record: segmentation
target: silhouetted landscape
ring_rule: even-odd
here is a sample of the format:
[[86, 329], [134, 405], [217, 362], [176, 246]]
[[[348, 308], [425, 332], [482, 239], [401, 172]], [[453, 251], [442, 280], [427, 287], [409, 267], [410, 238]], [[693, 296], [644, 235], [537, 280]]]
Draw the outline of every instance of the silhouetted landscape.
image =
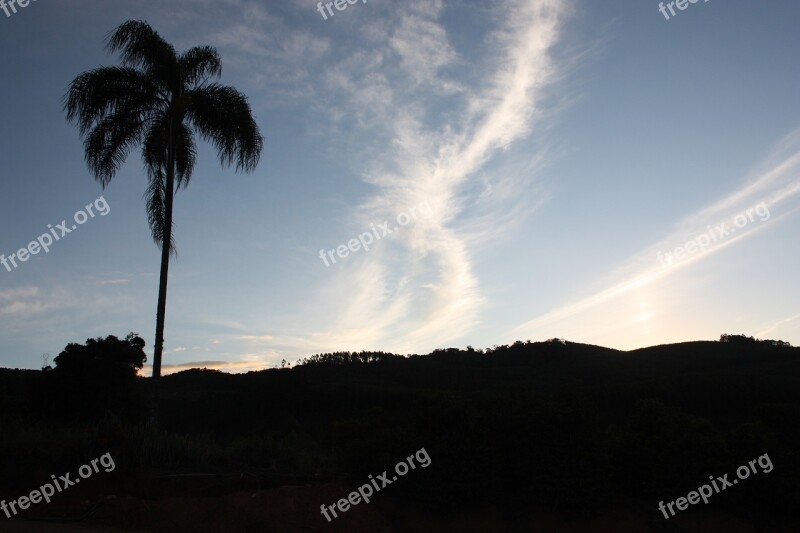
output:
[[[160, 426], [155, 430], [147, 421], [148, 378], [136, 377], [141, 339], [131, 334], [126, 341], [111, 337], [68, 346], [55, 361], [56, 367], [39, 370], [0, 370], [0, 414], [3, 428], [2, 495], [8, 500], [93, 457], [110, 452], [118, 468], [54, 499], [48, 508], [20, 515], [25, 520], [79, 519], [89, 524], [161, 531], [212, 531], [235, 527], [242, 531], [319, 530], [326, 524], [318, 505], [335, 499], [424, 445], [432, 464], [379, 493], [370, 507], [345, 514], [330, 525], [335, 530], [476, 530], [525, 531], [570, 524], [576, 532], [618, 527], [667, 531], [676, 522], [689, 531], [712, 530], [790, 530], [800, 524], [800, 452], [800, 347], [728, 334], [718, 342], [694, 342], [623, 351], [553, 339], [545, 342], [523, 342], [481, 350], [444, 350], [406, 357], [377, 352], [319, 354], [299, 362], [297, 366], [236, 375], [206, 370], [183, 371], [163, 378]], [[699, 506], [665, 522], [654, 510], [659, 500], [670, 500], [767, 452], [775, 467], [713, 497], [713, 509]], [[176, 511], [178, 505], [194, 509], [191, 520]]]

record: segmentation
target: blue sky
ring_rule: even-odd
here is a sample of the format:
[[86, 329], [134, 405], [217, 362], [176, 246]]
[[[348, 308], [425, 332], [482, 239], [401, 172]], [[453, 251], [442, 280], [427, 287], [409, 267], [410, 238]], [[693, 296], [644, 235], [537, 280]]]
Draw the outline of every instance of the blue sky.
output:
[[[37, 368], [71, 342], [134, 331], [145, 337], [152, 355], [160, 254], [150, 237], [143, 199], [147, 179], [137, 150], [104, 191], [87, 170], [77, 130], [66, 122], [61, 99], [69, 82], [82, 71], [119, 62], [103, 48], [106, 33], [128, 19], [143, 19], [181, 51], [196, 45], [215, 45], [223, 58], [222, 80], [247, 94], [266, 143], [258, 169], [248, 175], [221, 168], [210, 146], [203, 143], [189, 189], [178, 192], [175, 211], [178, 257], [171, 265], [164, 364], [166, 373], [195, 365], [235, 372], [264, 368], [325, 351], [375, 349], [404, 353], [559, 337], [625, 349], [739, 333], [800, 343], [799, 229], [800, 137], [799, 5], [796, 1], [714, 0], [692, 4], [667, 20], [652, 0], [361, 1], [323, 20], [313, 1], [186, 0], [172, 1], [39, 0], [8, 17], [0, 10], [0, 152], [2, 177], [0, 251], [7, 258], [65, 220], [76, 229], [12, 269], [0, 267], [0, 367]], [[110, 209], [76, 225], [73, 216], [102, 197]], [[350, 240], [371, 233], [369, 251]]]

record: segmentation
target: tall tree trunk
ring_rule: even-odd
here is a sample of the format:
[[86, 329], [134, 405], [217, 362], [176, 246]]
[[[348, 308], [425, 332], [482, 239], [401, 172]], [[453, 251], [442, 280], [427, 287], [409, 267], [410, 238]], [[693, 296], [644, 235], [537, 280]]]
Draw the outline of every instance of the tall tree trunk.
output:
[[158, 425], [158, 419], [160, 399], [160, 389], [159, 385], [161, 373], [161, 364], [163, 349], [167, 293], [169, 262], [171, 250], [171, 242], [174, 183], [174, 152], [173, 129], [172, 121], [170, 121], [167, 161], [168, 160], [165, 197], [165, 214], [161, 260], [156, 331], [153, 365], [153, 403], [151, 409], [151, 424]]

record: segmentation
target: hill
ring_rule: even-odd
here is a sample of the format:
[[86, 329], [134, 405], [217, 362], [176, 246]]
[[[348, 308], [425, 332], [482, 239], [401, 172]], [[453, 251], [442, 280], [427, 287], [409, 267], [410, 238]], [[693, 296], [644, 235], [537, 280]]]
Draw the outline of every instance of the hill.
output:
[[[340, 520], [342, 524], [394, 502], [396, 520], [410, 512], [457, 517], [476, 509], [495, 509], [504, 528], [523, 528], [546, 515], [558, 520], [598, 520], [620, 510], [647, 530], [707, 520], [712, 511], [721, 522], [777, 528], [797, 524], [800, 495], [796, 482], [800, 469], [800, 348], [739, 337], [723, 337], [723, 342], [694, 342], [623, 351], [557, 340], [501, 346], [486, 350], [443, 350], [405, 357], [385, 353], [345, 352], [313, 356], [295, 367], [232, 375], [206, 370], [189, 370], [163, 378], [161, 427], [157, 431], [145, 425], [143, 408], [119, 409], [117, 400], [103, 410], [62, 407], [69, 403], [47, 372], [0, 369], [0, 421], [5, 432], [0, 463], [4, 472], [2, 494], [7, 500], [47, 480], [52, 473], [74, 469], [88, 458], [111, 452], [119, 468], [103, 482], [104, 491], [136, 498], [166, 498], [189, 494], [222, 497], [246, 490], [285, 491], [287, 486], [303, 487], [311, 494], [329, 493], [331, 486], [341, 487], [338, 498], [423, 448], [432, 460], [427, 468], [416, 468], [370, 504], [354, 507]], [[676, 500], [708, 482], [709, 476], [736, 476], [737, 468], [766, 455], [774, 469], [762, 470], [702, 503], [665, 519], [657, 504]], [[125, 406], [140, 406], [150, 380], [138, 377]], [[326, 524], [318, 505], [301, 509], [318, 528]]]

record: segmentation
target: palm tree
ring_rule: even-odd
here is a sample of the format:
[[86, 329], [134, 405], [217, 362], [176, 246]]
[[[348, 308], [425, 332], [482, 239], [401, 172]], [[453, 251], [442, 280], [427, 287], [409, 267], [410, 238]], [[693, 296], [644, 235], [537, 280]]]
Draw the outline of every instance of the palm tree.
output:
[[215, 48], [207, 46], [194, 47], [180, 54], [144, 21], [126, 21], [108, 35], [107, 48], [111, 53], [120, 51], [122, 65], [99, 68], [82, 73], [72, 81], [63, 100], [68, 122], [77, 123], [84, 144], [86, 164], [104, 189], [122, 165], [133, 148], [139, 145], [149, 181], [145, 195], [148, 219], [153, 239], [162, 248], [153, 367], [154, 398], [152, 420], [156, 421], [164, 335], [169, 259], [176, 251], [172, 229], [173, 198], [176, 191], [188, 186], [196, 161], [195, 133], [216, 147], [222, 166], [228, 166], [235, 161], [237, 171], [253, 171], [260, 158], [263, 141], [246, 97], [233, 88], [213, 82], [221, 76], [221, 60]]

